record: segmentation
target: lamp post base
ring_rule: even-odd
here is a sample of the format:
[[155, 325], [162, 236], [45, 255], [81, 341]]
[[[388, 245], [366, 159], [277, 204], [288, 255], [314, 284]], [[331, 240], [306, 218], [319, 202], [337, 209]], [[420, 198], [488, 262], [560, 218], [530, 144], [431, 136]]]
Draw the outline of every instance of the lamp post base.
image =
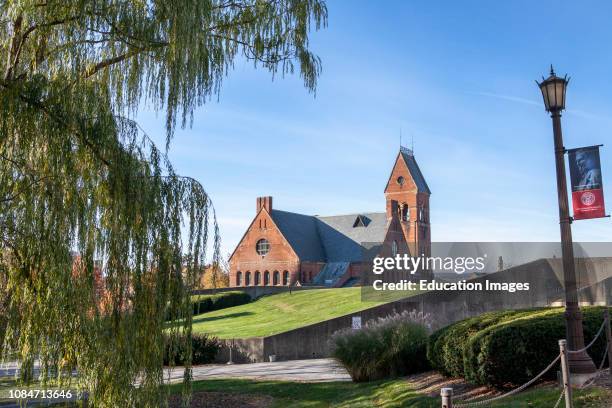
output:
[[579, 353], [568, 353], [569, 370], [571, 374], [572, 384], [574, 383], [573, 378], [576, 377], [586, 376], [590, 378], [597, 370], [595, 365], [591, 358], [586, 351]]
[[[571, 339], [572, 348], [579, 349], [584, 348], [583, 321], [583, 317], [577, 302], [566, 302], [566, 308], [565, 315], [568, 339]], [[569, 370], [572, 376], [581, 375], [583, 374], [588, 375], [595, 373], [597, 370], [593, 361], [586, 351], [583, 351], [579, 353], [569, 352], [568, 355], [568, 360]]]

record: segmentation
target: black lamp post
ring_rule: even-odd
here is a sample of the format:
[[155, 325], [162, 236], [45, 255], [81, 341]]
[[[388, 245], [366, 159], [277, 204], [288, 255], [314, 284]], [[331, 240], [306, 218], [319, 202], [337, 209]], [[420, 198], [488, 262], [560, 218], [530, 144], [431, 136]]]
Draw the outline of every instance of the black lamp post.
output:
[[[572, 219], [569, 214], [565, 161], [565, 149], [563, 143], [561, 125], [561, 113], [565, 108], [565, 102], [566, 90], [569, 80], [566, 76], [562, 78], [556, 76], [551, 65], [550, 76], [538, 84], [542, 93], [546, 110], [551, 114], [553, 125], [557, 184], [561, 239], [565, 288], [566, 308], [565, 312], [567, 344], [570, 351], [584, 348], [584, 338], [581, 313], [578, 302], [575, 267], [571, 226]], [[580, 353], [568, 353], [570, 372], [577, 374], [590, 374], [596, 371], [594, 363], [586, 352]]]

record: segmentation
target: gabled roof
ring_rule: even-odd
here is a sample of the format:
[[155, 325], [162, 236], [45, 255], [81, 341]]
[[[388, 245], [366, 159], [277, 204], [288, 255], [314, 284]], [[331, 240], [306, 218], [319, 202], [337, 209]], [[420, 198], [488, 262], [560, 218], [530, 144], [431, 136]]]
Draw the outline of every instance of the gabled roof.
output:
[[[302, 261], [337, 262], [357, 262], [361, 260], [363, 251], [362, 243], [378, 243], [383, 242], [388, 229], [386, 213], [371, 213], [321, 217], [322, 216], [311, 216], [277, 210], [273, 210], [271, 216], [285, 238]], [[364, 224], [355, 225], [357, 220]]]
[[[363, 250], [362, 243], [380, 243], [384, 241], [388, 229], [386, 213], [373, 213], [342, 215], [336, 216], [316, 217], [320, 223], [317, 224], [321, 241], [327, 255], [327, 262], [354, 262], [361, 261]], [[364, 218], [365, 226], [353, 226], [358, 215]]]
[[417, 191], [429, 194], [431, 193], [423, 175], [416, 161], [412, 150], [402, 147], [400, 149], [400, 154], [405, 162], [412, 177], [417, 187]]
[[316, 217], [273, 209], [271, 213], [272, 219], [298, 256], [301, 261], [325, 261], [326, 258], [325, 253], [320, 241], [316, 225], [317, 221]]

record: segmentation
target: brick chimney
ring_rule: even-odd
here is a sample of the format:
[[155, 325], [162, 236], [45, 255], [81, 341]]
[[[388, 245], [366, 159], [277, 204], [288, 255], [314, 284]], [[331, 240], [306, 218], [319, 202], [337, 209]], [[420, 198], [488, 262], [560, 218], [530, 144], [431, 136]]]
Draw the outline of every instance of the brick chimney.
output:
[[259, 213], [261, 209], [261, 208], [265, 208], [268, 213], [271, 213], [272, 209], [272, 197], [270, 196], [266, 196], [262, 197], [258, 197], [257, 199], [257, 203], [256, 212]]

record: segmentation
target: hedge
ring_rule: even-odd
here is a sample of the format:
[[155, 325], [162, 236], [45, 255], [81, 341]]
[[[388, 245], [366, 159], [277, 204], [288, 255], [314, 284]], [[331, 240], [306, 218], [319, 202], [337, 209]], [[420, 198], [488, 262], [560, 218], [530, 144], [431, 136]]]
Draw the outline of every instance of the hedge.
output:
[[438, 370], [448, 376], [464, 376], [463, 352], [465, 341], [476, 333], [491, 326], [537, 312], [544, 309], [528, 309], [526, 310], [515, 310], [491, 312], [457, 322], [433, 333], [430, 337], [427, 347], [427, 357], [433, 368]]
[[232, 291], [230, 292], [223, 292], [218, 294], [197, 296], [193, 302], [192, 300], [193, 312], [194, 315], [205, 313], [211, 311], [237, 306], [251, 302], [251, 297], [246, 293], [238, 291]]
[[[192, 334], [192, 365], [213, 363], [221, 345], [218, 338], [210, 336], [206, 334]], [[178, 339], [171, 343], [168, 336], [164, 338], [164, 347], [163, 364], [167, 366], [171, 363], [174, 365], [184, 365], [186, 358], [186, 353], [185, 346], [187, 342], [185, 336], [179, 336]], [[171, 350], [174, 351], [174, 359], [170, 360]]]
[[[431, 335], [428, 347], [428, 358], [430, 363], [447, 375], [462, 376], [468, 381], [480, 385], [490, 385], [500, 388], [514, 387], [528, 381], [548, 365], [558, 354], [558, 340], [566, 337], [564, 311], [561, 307], [510, 312], [495, 312], [458, 322]], [[603, 320], [603, 307], [587, 307], [582, 309], [585, 343], [592, 341]], [[605, 340], [602, 336], [588, 352], [596, 363], [600, 364], [605, 348]], [[558, 367], [550, 370], [545, 378], [555, 378]]]

